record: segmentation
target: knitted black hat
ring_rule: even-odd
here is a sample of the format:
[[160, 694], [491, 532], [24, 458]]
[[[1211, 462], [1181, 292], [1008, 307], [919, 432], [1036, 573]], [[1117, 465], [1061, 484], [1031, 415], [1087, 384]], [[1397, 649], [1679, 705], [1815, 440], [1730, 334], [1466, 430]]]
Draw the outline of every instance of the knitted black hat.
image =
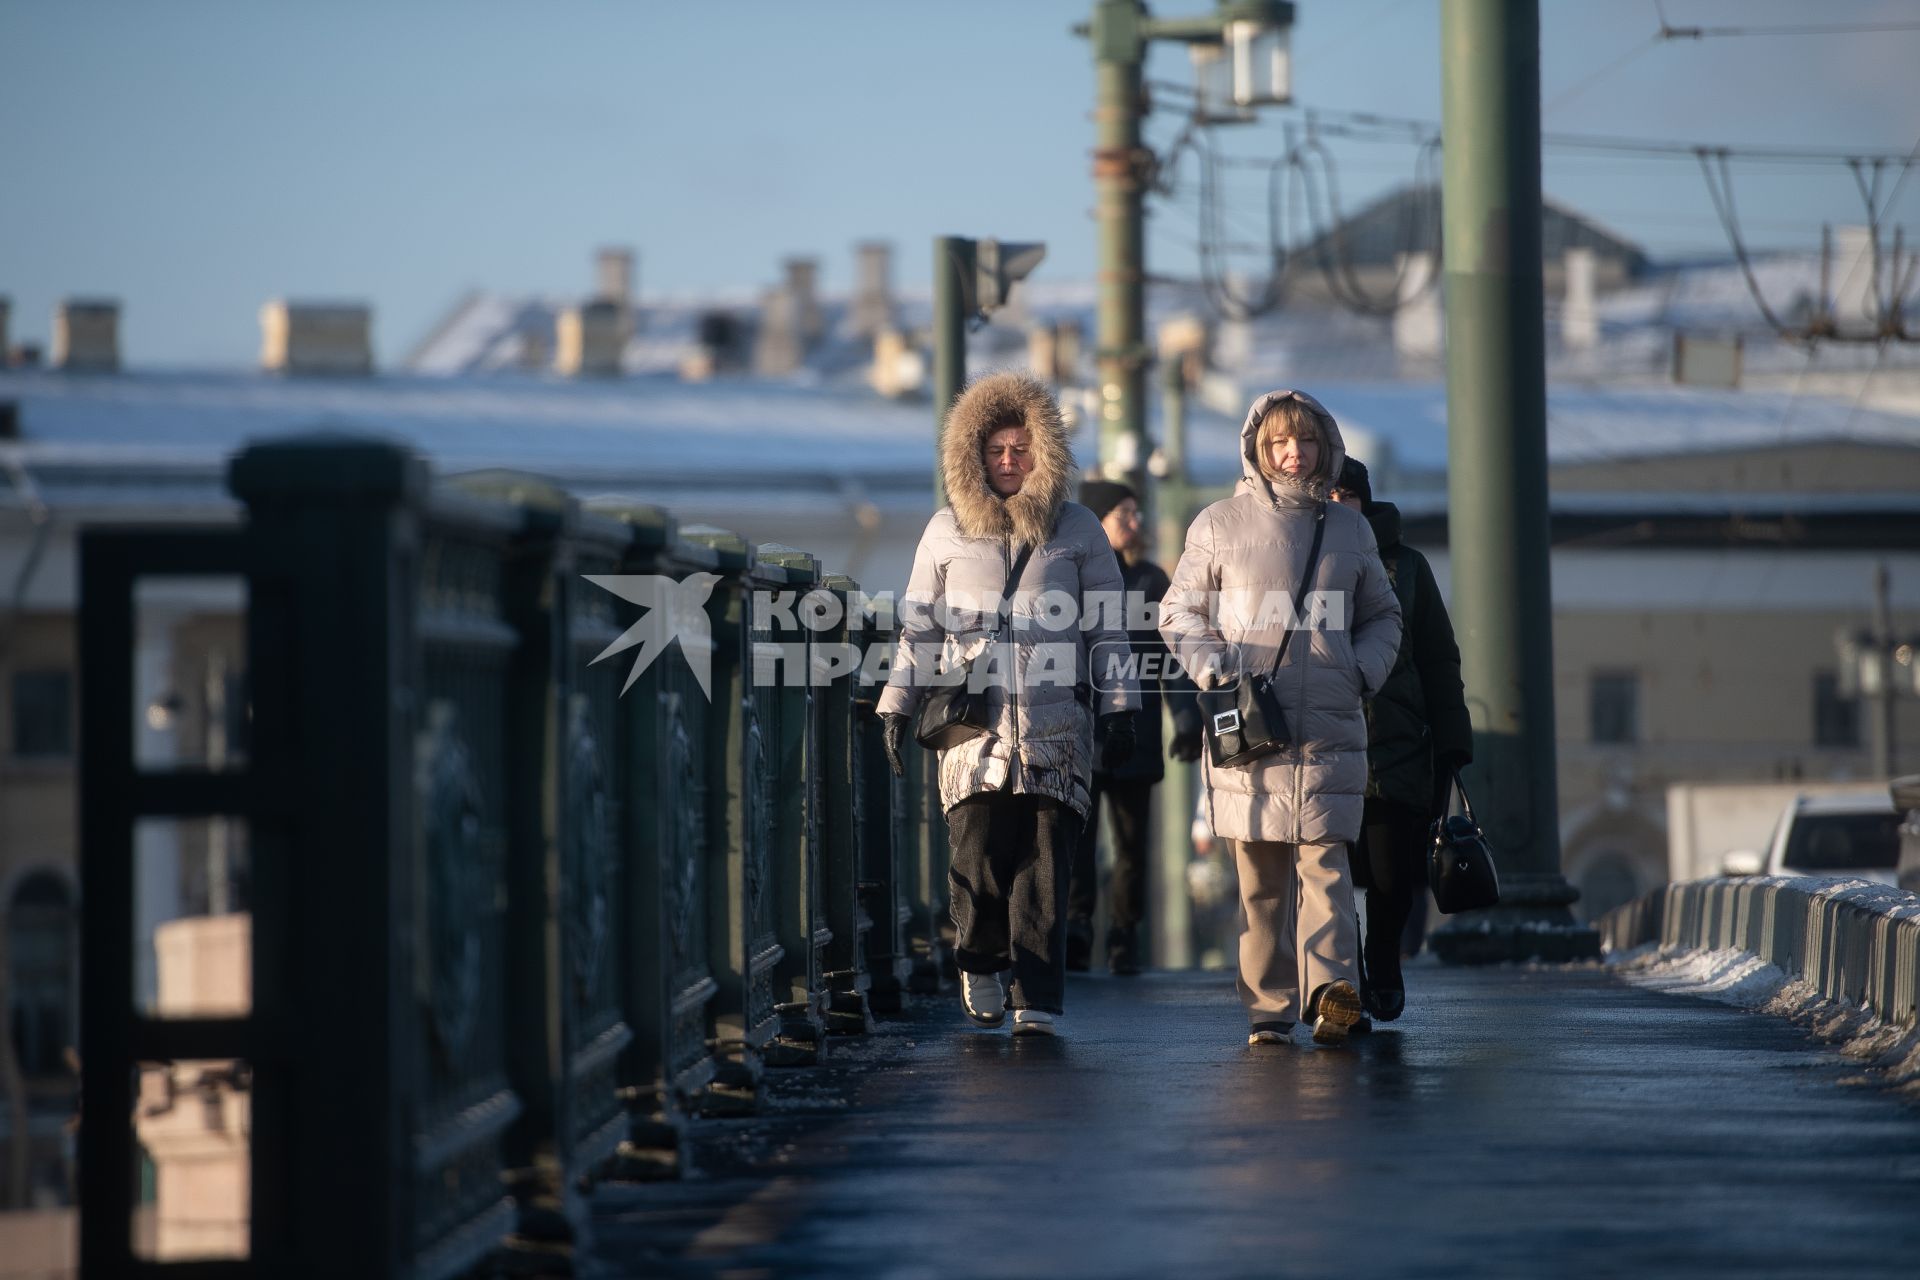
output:
[[1338, 479], [1334, 487], [1347, 493], [1357, 496], [1364, 505], [1373, 503], [1368, 468], [1357, 459], [1349, 456], [1345, 459]]
[[1127, 485], [1116, 482], [1101, 480], [1084, 481], [1080, 488], [1079, 502], [1091, 510], [1096, 517], [1102, 519], [1123, 501], [1130, 498], [1138, 501], [1136, 493]]

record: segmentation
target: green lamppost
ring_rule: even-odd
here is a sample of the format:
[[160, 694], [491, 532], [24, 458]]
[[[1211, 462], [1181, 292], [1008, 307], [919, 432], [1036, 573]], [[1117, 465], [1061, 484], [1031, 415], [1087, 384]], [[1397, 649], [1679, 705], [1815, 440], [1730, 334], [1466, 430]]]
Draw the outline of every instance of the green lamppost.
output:
[[1467, 776], [1499, 863], [1502, 899], [1498, 908], [1449, 918], [1429, 939], [1441, 958], [1465, 962], [1584, 959], [1600, 952], [1597, 932], [1574, 922], [1568, 909], [1578, 895], [1561, 874], [1553, 690], [1542, 263], [1538, 0], [1446, 0], [1443, 9], [1444, 239], [1448, 421], [1449, 551], [1452, 564], [1452, 613], [1474, 727], [1474, 762]]
[[[1100, 471], [1140, 493], [1157, 527], [1157, 555], [1170, 567], [1177, 561], [1193, 503], [1184, 462], [1184, 388], [1177, 365], [1167, 370], [1165, 468], [1154, 490], [1146, 484], [1151, 447], [1146, 430], [1147, 367], [1151, 354], [1146, 338], [1143, 192], [1153, 158], [1140, 139], [1147, 104], [1141, 76], [1150, 41], [1159, 40], [1187, 44], [1195, 75], [1196, 116], [1211, 123], [1251, 122], [1256, 107], [1291, 101], [1290, 33], [1295, 7], [1284, 0], [1223, 0], [1204, 18], [1158, 19], [1138, 0], [1095, 0], [1091, 22], [1075, 29], [1092, 43], [1096, 75], [1094, 174], [1098, 228], [1096, 351], [1099, 390], [1096, 414]], [[1156, 965], [1181, 968], [1193, 962], [1186, 910], [1185, 851], [1197, 780], [1193, 765], [1171, 763], [1160, 799], [1160, 836], [1153, 876], [1162, 912], [1154, 925], [1153, 960]]]
[[1140, 140], [1146, 104], [1141, 75], [1149, 44], [1156, 39], [1184, 43], [1193, 50], [1200, 110], [1213, 120], [1252, 119], [1252, 108], [1291, 101], [1290, 33], [1295, 7], [1284, 0], [1222, 0], [1211, 16], [1162, 20], [1151, 16], [1140, 0], [1096, 0], [1091, 23], [1075, 29], [1092, 42], [1096, 73], [1096, 144], [1093, 157], [1099, 244], [1096, 330], [1099, 395], [1099, 449], [1101, 472], [1144, 493], [1145, 466], [1150, 449], [1146, 434], [1146, 367], [1151, 354], [1146, 342], [1143, 191], [1152, 157]]

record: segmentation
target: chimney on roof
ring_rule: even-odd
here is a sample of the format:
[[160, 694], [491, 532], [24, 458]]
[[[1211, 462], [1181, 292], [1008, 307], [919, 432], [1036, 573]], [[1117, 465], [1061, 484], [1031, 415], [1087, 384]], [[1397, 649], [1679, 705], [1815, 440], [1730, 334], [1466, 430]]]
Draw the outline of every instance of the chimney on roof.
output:
[[818, 260], [810, 257], [796, 257], [784, 260], [785, 289], [792, 302], [794, 324], [803, 352], [812, 348], [824, 334], [824, 321], [817, 295]]
[[1430, 360], [1440, 356], [1444, 348], [1444, 318], [1440, 294], [1435, 277], [1435, 257], [1430, 253], [1399, 254], [1395, 272], [1400, 283], [1391, 325], [1396, 356], [1414, 360]]
[[796, 372], [803, 362], [805, 348], [801, 338], [797, 304], [789, 287], [766, 290], [761, 299], [759, 321], [755, 335], [751, 368], [756, 376], [782, 376]]
[[623, 307], [613, 301], [598, 300], [561, 310], [556, 317], [554, 367], [556, 372], [569, 376], [617, 376], [620, 372], [628, 333], [627, 316]]
[[893, 324], [893, 301], [891, 293], [891, 245], [886, 242], [863, 242], [856, 247], [856, 288], [853, 306], [852, 322], [855, 332], [862, 337], [873, 337]]
[[1885, 269], [1884, 262], [1876, 264], [1872, 229], [1864, 226], [1846, 226], [1833, 229], [1825, 274], [1831, 286], [1831, 318], [1837, 332], [1849, 336], [1873, 335], [1878, 329], [1875, 265]]
[[1598, 340], [1598, 322], [1595, 307], [1596, 258], [1591, 248], [1578, 247], [1567, 249], [1563, 254], [1565, 285], [1561, 316], [1561, 337], [1563, 346], [1569, 350], [1586, 350], [1594, 347]]
[[315, 375], [368, 375], [373, 369], [370, 335], [372, 310], [366, 304], [299, 302], [273, 298], [259, 311], [262, 334], [261, 366], [266, 371], [298, 376]]
[[52, 364], [61, 369], [86, 372], [117, 371], [121, 365], [118, 338], [119, 303], [113, 299], [70, 299], [62, 301], [55, 309], [52, 340]]
[[613, 302], [630, 309], [634, 301], [636, 256], [631, 248], [601, 248], [596, 255], [596, 299]]

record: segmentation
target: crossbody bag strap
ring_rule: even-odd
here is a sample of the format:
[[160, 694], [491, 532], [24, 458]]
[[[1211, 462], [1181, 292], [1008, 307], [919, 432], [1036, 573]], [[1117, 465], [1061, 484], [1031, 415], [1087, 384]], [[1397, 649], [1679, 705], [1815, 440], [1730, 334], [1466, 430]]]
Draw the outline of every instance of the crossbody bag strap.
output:
[[[1314, 579], [1322, 545], [1326, 519], [1326, 507], [1323, 502], [1316, 512], [1314, 532], [1304, 572], [1293, 599], [1293, 621], [1298, 623], [1305, 597]], [[1290, 626], [1284, 630], [1272, 670], [1276, 673], [1283, 662], [1295, 628]]]
[[1000, 603], [1000, 617], [1003, 622], [1011, 620], [1014, 597], [1018, 590], [1026, 568], [1034, 552], [1034, 544], [1029, 544], [1023, 547], [1013, 562], [1005, 585]]

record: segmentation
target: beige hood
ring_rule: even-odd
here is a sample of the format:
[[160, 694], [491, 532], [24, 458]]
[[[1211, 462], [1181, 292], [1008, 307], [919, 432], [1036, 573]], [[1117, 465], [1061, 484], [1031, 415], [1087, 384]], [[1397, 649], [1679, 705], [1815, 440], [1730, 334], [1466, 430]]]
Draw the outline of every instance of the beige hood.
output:
[[[1319, 401], [1307, 393], [1290, 389], [1279, 389], [1264, 394], [1252, 403], [1239, 434], [1243, 474], [1236, 491], [1253, 495], [1269, 508], [1298, 507], [1325, 500], [1345, 460], [1344, 443], [1334, 416]], [[1291, 398], [1324, 416], [1330, 447], [1323, 451], [1319, 467], [1300, 490], [1274, 484], [1264, 474], [1257, 459], [1256, 446], [1257, 424], [1272, 406]]]

